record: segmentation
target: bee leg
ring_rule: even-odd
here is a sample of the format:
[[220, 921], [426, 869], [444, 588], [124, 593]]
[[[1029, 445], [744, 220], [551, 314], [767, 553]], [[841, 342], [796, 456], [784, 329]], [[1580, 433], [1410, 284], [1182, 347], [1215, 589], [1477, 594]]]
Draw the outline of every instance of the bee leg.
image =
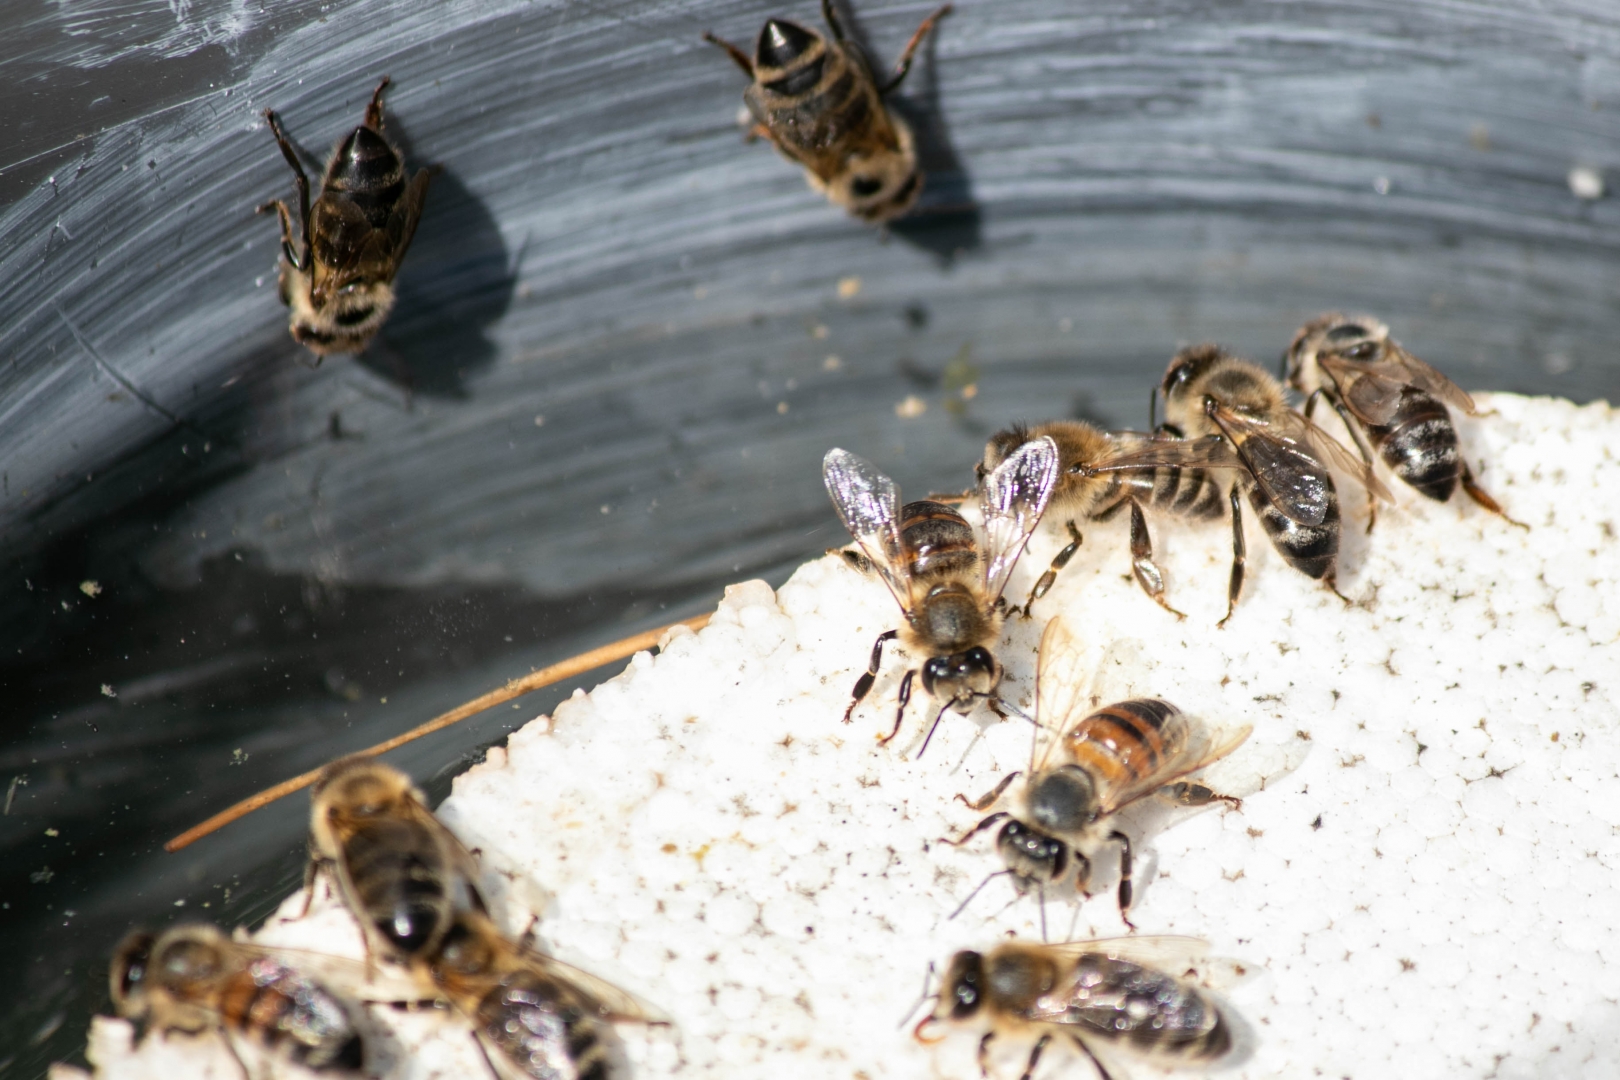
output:
[[1336, 581], [1336, 568], [1330, 568], [1329, 572], [1322, 577], [1323, 583], [1347, 606], [1351, 606], [1355, 603], [1352, 599], [1346, 596], [1337, 588]]
[[476, 1032], [469, 1032], [491, 1076], [496, 1080], [502, 1080], [503, 1074], [490, 1057], [483, 1041]]
[[941, 842], [958, 847], [962, 846], [980, 832], [989, 827], [1011, 816], [1005, 812], [997, 812], [983, 819], [967, 832], [955, 839], [942, 838]]
[[1462, 462], [1461, 481], [1464, 490], [1476, 504], [1488, 511], [1500, 516], [1511, 524], [1529, 530], [1529, 526], [1508, 516], [1499, 504], [1479, 486], [1466, 462]]
[[[300, 222], [302, 241], [300, 248], [300, 258], [292, 261], [300, 269], [308, 269], [311, 260], [310, 243], [310, 202], [308, 177], [291, 144], [284, 132], [274, 110], [266, 108], [264, 115], [283, 155], [295, 174], [295, 183], [299, 196]], [[291, 246], [284, 225], [283, 236], [284, 246]]]
[[1030, 1080], [1046, 1047], [1050, 1044], [1053, 1036], [1049, 1033], [1041, 1035], [1032, 1048], [1025, 1070], [1021, 1075], [1020, 1080]]
[[955, 798], [971, 809], [978, 811], [985, 809], [996, 801], [1015, 778], [1022, 775], [1022, 771], [1014, 771], [1006, 776], [990, 791], [976, 801], [970, 801], [963, 795], [958, 793]]
[[[1055, 582], [1058, 573], [1065, 568], [1083, 542], [1082, 536], [1072, 520], [1065, 523], [1072, 540], [1053, 559], [1049, 567], [1038, 580], [1022, 608], [1022, 618], [1026, 620], [1031, 619], [1031, 609], [1033, 602], [1043, 597]], [[1021, 610], [1014, 607], [1014, 611]]]
[[382, 96], [387, 88], [391, 85], [391, 77], [385, 75], [381, 79], [370, 100], [364, 118], [364, 125], [377, 131], [382, 129], [384, 122], [382, 107]]
[[988, 1079], [989, 1075], [988, 1064], [988, 1049], [991, 1042], [995, 1039], [996, 1035], [994, 1029], [986, 1032], [980, 1041], [977, 1053], [977, 1060], [982, 1078]]
[[751, 80], [755, 77], [753, 64], [750, 58], [742, 49], [731, 43], [719, 38], [712, 33], [706, 31], [702, 36], [705, 41], [718, 46], [725, 50], [736, 64]]
[[841, 43], [846, 40], [846, 34], [835, 8], [831, 0], [822, 0], [821, 5], [823, 16], [835, 40]]
[[1228, 609], [1226, 615], [1217, 623], [1217, 627], [1223, 627], [1232, 615], [1243, 585], [1246, 555], [1241, 512], [1238, 494], [1238, 486], [1234, 484], [1230, 491], [1230, 498], [1233, 533], [1233, 560], [1229, 582], [1228, 599]]
[[[895, 73], [888, 83], [879, 89], [879, 94], [887, 94], [899, 86], [909, 72], [914, 54], [927, 34], [931, 31], [938, 20], [953, 10], [952, 4], [946, 3], [929, 15], [919, 26], [906, 45], [898, 62]], [[823, 8], [831, 11], [831, 0], [823, 0]], [[843, 35], [835, 28], [835, 34], [841, 41]]]
[[220, 1027], [219, 1032], [221, 1041], [241, 1072], [243, 1080], [253, 1080], [252, 1074], [236, 1047], [235, 1042], [227, 1029]]
[[1134, 573], [1139, 583], [1152, 599], [1179, 619], [1185, 619], [1185, 614], [1171, 607], [1164, 598], [1163, 575], [1152, 559], [1151, 539], [1144, 516], [1139, 504], [1133, 498], [1130, 502], [1131, 519], [1130, 524], [1130, 543]]
[[1137, 928], [1128, 917], [1128, 912], [1133, 900], [1133, 859], [1131, 842], [1128, 836], [1120, 831], [1116, 830], [1110, 833], [1109, 838], [1120, 845], [1120, 877], [1117, 894], [1117, 902], [1122, 920], [1129, 929], [1133, 931]]
[[916, 671], [912, 669], [907, 671], [902, 680], [899, 688], [897, 712], [894, 727], [888, 735], [878, 740], [880, 745], [885, 745], [897, 735], [903, 721], [904, 713], [910, 698], [913, 681]]
[[[890, 640], [894, 639], [898, 632], [891, 629], [879, 635], [874, 645], [867, 671], [860, 676], [852, 692], [852, 699], [843, 718], [843, 723], [850, 723], [853, 710], [871, 689], [881, 664], [883, 647]], [[910, 672], [904, 688], [909, 692]]]
[[273, 200], [256, 207], [256, 213], [276, 212], [279, 218], [281, 235], [282, 254], [295, 269], [304, 270], [300, 254], [292, 245], [290, 213], [284, 202], [280, 200]]
[[1078, 1036], [1071, 1036], [1078, 1047], [1091, 1061], [1098, 1073], [1099, 1080], [1115, 1080], [1083, 1039]]
[[1215, 801], [1225, 801], [1235, 809], [1241, 809], [1242, 798], [1218, 793], [1204, 785], [1193, 782], [1179, 782], [1168, 786], [1163, 791], [1171, 799], [1179, 805], [1192, 807], [1203, 806]]

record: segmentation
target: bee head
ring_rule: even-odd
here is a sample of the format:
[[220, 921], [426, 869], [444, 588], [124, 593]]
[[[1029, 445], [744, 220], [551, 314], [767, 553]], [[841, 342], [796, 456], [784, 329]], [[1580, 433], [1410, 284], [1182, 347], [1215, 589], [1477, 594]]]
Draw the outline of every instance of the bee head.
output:
[[312, 789], [317, 813], [323, 812], [329, 818], [368, 819], [395, 813], [401, 804], [413, 801], [426, 805], [424, 798], [405, 773], [367, 757], [351, 757], [335, 762], [325, 768]]
[[145, 1015], [147, 1005], [146, 994], [147, 977], [151, 962], [152, 949], [156, 939], [150, 932], [135, 931], [124, 938], [117, 948], [111, 961], [109, 985], [110, 995], [116, 1011], [123, 1017], [137, 1019]]
[[1089, 871], [1089, 862], [1061, 840], [1047, 835], [1015, 819], [1009, 819], [997, 836], [996, 846], [998, 853], [1015, 878], [1023, 885], [1055, 883], [1064, 878], [1071, 856]]
[[1162, 381], [1160, 389], [1168, 405], [1187, 392], [1185, 389], [1227, 358], [1227, 353], [1219, 346], [1208, 342], [1183, 349], [1172, 358]]
[[1332, 356], [1343, 360], [1367, 362], [1381, 358], [1388, 335], [1387, 327], [1375, 319], [1363, 316], [1348, 316], [1338, 313], [1328, 313], [1308, 322], [1298, 331], [1284, 356], [1287, 370], [1286, 380], [1299, 391], [1308, 393], [1318, 386], [1322, 375], [1315, 369], [1315, 361], [1322, 356]]
[[993, 435], [987, 442], [982, 460], [975, 467], [976, 477], [981, 481], [998, 467], [1019, 448], [1031, 439], [1031, 431], [1027, 424], [1017, 423]]
[[984, 967], [982, 954], [972, 951], [960, 951], [953, 956], [941, 985], [935, 1015], [935, 1019], [965, 1020], [973, 1017], [983, 1005], [984, 981]]
[[880, 147], [850, 156], [839, 174], [824, 182], [827, 197], [854, 215], [874, 224], [880, 224], [903, 216], [914, 206], [923, 189], [923, 175], [917, 165], [913, 135], [908, 125], [898, 116], [890, 112], [889, 117], [897, 142], [891, 147]]
[[1000, 664], [988, 650], [981, 646], [974, 646], [964, 651], [949, 655], [932, 657], [924, 665], [922, 671], [923, 686], [933, 696], [949, 700], [960, 711], [965, 712], [976, 699], [989, 696], [1000, 682], [1002, 671]]
[[1090, 774], [1079, 766], [1071, 764], [1040, 773], [1031, 780], [1026, 795], [1028, 814], [1033, 824], [1046, 832], [1071, 833], [1087, 827], [1096, 819], [1098, 808], [1096, 786]]
[[289, 328], [294, 339], [322, 357], [332, 353], [360, 353], [385, 322], [396, 297], [391, 283], [354, 281], [324, 293], [318, 288], [311, 291], [308, 309], [300, 312], [298, 304], [294, 306]]

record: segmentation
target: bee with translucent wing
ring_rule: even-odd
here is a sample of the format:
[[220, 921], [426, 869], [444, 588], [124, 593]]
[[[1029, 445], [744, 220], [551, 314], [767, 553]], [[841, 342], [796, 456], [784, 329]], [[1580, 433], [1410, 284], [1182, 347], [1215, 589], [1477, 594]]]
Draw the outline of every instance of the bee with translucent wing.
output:
[[247, 1080], [252, 1076], [231, 1039], [252, 1039], [310, 1070], [356, 1075], [364, 1063], [364, 1046], [347, 1004], [316, 980], [292, 966], [296, 961], [276, 950], [235, 942], [210, 924], [180, 925], [157, 935], [138, 931], [126, 937], [115, 952], [110, 969], [110, 994], [117, 1013], [142, 1025], [144, 1037], [153, 1031], [195, 1034], [217, 1030]]
[[1095, 1066], [1101, 1080], [1125, 1080], [1124, 1070], [1111, 1060], [1117, 1054], [1167, 1068], [1209, 1066], [1230, 1055], [1234, 1047], [1234, 1025], [1215, 998], [1198, 984], [1198, 971], [1206, 962], [1207, 944], [1197, 939], [1172, 937], [1137, 937], [1051, 944], [1005, 941], [984, 952], [962, 951], [953, 956], [937, 994], [934, 1011], [915, 1026], [918, 1041], [938, 1041], [926, 1033], [935, 1025], [975, 1025], [984, 1029], [977, 1054], [982, 1075], [989, 1077], [988, 1050], [996, 1038], [1034, 1038], [1022, 1080], [1030, 1080], [1043, 1054], [1055, 1039], [1069, 1039]]
[[328, 871], [346, 905], [362, 927], [368, 947], [378, 949], [388, 958], [403, 961], [433, 951], [459, 910], [486, 910], [476, 883], [479, 869], [472, 855], [428, 809], [424, 795], [403, 772], [369, 758], [352, 757], [329, 764], [313, 788], [310, 841], [311, 857], [305, 886], [311, 896], [317, 873]]
[[1133, 571], [1140, 586], [1154, 600], [1180, 619], [1185, 616], [1166, 602], [1163, 573], [1153, 560], [1152, 542], [1143, 510], [1144, 506], [1188, 520], [1210, 520], [1225, 514], [1225, 493], [1214, 469], [1171, 465], [1155, 468], [1109, 471], [1110, 462], [1153, 444], [1155, 436], [1133, 431], [1104, 431], [1082, 421], [1066, 420], [1029, 426], [1015, 425], [992, 436], [976, 469], [981, 477], [994, 470], [1010, 454], [1033, 438], [1053, 438], [1059, 453], [1059, 476], [1051, 502], [1050, 511], [1068, 516], [1067, 527], [1071, 539], [1034, 586], [1021, 612], [1029, 619], [1033, 602], [1045, 595], [1083, 542], [1075, 520], [1108, 522], [1128, 507], [1130, 518], [1130, 547]]
[[426, 978], [470, 1023], [496, 1075], [517, 1080], [608, 1080], [610, 1074], [606, 1027], [613, 1022], [660, 1024], [667, 1022], [629, 994], [600, 979], [502, 935], [487, 916], [475, 911], [458, 912], [434, 953], [418, 963]]
[[[1397, 477], [1428, 498], [1444, 503], [1460, 485], [1477, 505], [1517, 525], [1477, 483], [1460, 452], [1457, 433], [1446, 406], [1474, 415], [1477, 411], [1470, 396], [1448, 378], [1410, 353], [1390, 337], [1388, 327], [1374, 318], [1333, 313], [1321, 316], [1299, 329], [1285, 356], [1289, 384], [1308, 396], [1305, 413], [1309, 417], [1319, 396], [1326, 399], [1341, 417], [1369, 466], [1374, 448]], [[1368, 530], [1375, 519], [1369, 514]]]
[[290, 333], [319, 358], [331, 353], [360, 353], [383, 325], [395, 301], [393, 282], [418, 224], [434, 169], [421, 169], [408, 178], [400, 151], [383, 134], [382, 94], [392, 81], [385, 76], [374, 91], [362, 122], [335, 149], [324, 172], [318, 196], [311, 205], [308, 177], [274, 110], [263, 112], [282, 153], [294, 173], [299, 199], [300, 239], [294, 243], [290, 211], [281, 199], [265, 203], [257, 210], [277, 213], [281, 229], [280, 296], [290, 310]]
[[1167, 702], [1156, 699], [1126, 699], [1089, 712], [1082, 702], [1081, 649], [1061, 617], [1048, 622], [1041, 640], [1036, 703], [1037, 735], [1042, 727], [1055, 732], [1037, 765], [1033, 744], [1028, 774], [1011, 773], [977, 802], [957, 797], [974, 810], [985, 810], [1003, 797], [1015, 779], [1025, 775], [1011, 811], [993, 812], [958, 839], [946, 841], [959, 847], [981, 831], [1001, 823], [995, 847], [1019, 891], [1036, 888], [1044, 899], [1045, 888], [1072, 878], [1082, 892], [1089, 882], [1091, 861], [1086, 853], [1105, 843], [1116, 843], [1121, 851], [1117, 903], [1122, 920], [1131, 927], [1128, 915], [1133, 899], [1131, 838], [1112, 824], [1116, 814], [1147, 796], [1165, 793], [1184, 805], [1202, 805], [1219, 799], [1240, 807], [1240, 801], [1183, 779], [1229, 754], [1249, 737], [1251, 726], [1212, 732]]
[[[876, 571], [900, 605], [905, 620], [902, 628], [881, 633], [874, 645], [867, 671], [858, 679], [844, 717], [845, 723], [875, 682], [885, 644], [898, 636], [911, 654], [928, 657], [920, 668], [924, 690], [943, 703], [928, 733], [930, 737], [947, 707], [966, 715], [980, 699], [993, 699], [1003, 671], [990, 649], [998, 642], [1004, 618], [1002, 595], [1019, 556], [1047, 506], [1057, 477], [1057, 448], [1050, 438], [1031, 440], [983, 478], [980, 487], [984, 537], [982, 546], [965, 518], [952, 507], [926, 500], [900, 505], [898, 486], [867, 461], [838, 448], [824, 458], [824, 482], [842, 521], [862, 551], [843, 554], [858, 569]], [[884, 743], [898, 732], [917, 671], [912, 668], [902, 678], [895, 724]]]
[[724, 49], [751, 81], [743, 100], [755, 122], [748, 138], [766, 137], [786, 157], [804, 168], [811, 186], [856, 217], [880, 224], [910, 211], [923, 187], [910, 126], [886, 107], [882, 98], [900, 85], [922, 40], [951, 6], [946, 4], [926, 18], [908, 42], [892, 78], [880, 87], [859, 49], [847, 38], [830, 0], [822, 0], [822, 14], [832, 34], [831, 41], [799, 24], [780, 18], [769, 19], [761, 29], [752, 58], [741, 48], [705, 32], [704, 39]]
[[1355, 477], [1374, 497], [1392, 501], [1388, 491], [1363, 461], [1287, 405], [1281, 384], [1257, 365], [1230, 355], [1216, 345], [1204, 344], [1181, 350], [1172, 360], [1160, 386], [1167, 422], [1163, 430], [1176, 438], [1161, 439], [1094, 468], [1096, 472], [1176, 466], [1200, 468], [1238, 468], [1238, 478], [1229, 491], [1233, 530], [1233, 561], [1228, 592], [1228, 610], [1219, 625], [1230, 619], [1242, 587], [1246, 557], [1239, 493], [1245, 489], [1251, 506], [1279, 554], [1294, 568], [1336, 591], [1336, 573], [1341, 530], [1339, 502], [1328, 465]]

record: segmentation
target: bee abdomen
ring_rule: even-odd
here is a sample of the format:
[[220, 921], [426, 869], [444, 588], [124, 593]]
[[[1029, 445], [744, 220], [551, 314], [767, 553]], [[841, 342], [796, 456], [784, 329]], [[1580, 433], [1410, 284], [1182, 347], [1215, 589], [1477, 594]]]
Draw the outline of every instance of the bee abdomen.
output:
[[1456, 430], [1443, 404], [1430, 394], [1407, 390], [1392, 424], [1382, 426], [1368, 426], [1369, 435], [1378, 446], [1383, 459], [1401, 479], [1427, 497], [1442, 502], [1448, 500], [1455, 490], [1461, 471], [1461, 461]]
[[431, 865], [419, 849], [432, 846], [425, 837], [419, 837], [414, 829], [401, 828], [408, 836], [375, 836], [370, 830], [355, 832], [344, 845], [344, 855], [351, 879], [363, 907], [384, 937], [408, 954], [419, 952], [435, 937], [445, 916], [447, 899], [444, 887], [444, 868]]
[[1185, 719], [1174, 705], [1160, 699], [1131, 699], [1104, 706], [1080, 721], [1066, 738], [1069, 753], [1076, 764], [1102, 778], [1113, 779], [1150, 775], [1179, 745], [1184, 736]]
[[1314, 579], [1320, 580], [1332, 573], [1335, 567], [1340, 535], [1340, 515], [1336, 494], [1332, 488], [1328, 488], [1324, 520], [1318, 525], [1306, 525], [1292, 520], [1276, 508], [1257, 485], [1250, 484], [1249, 500], [1278, 553], [1294, 568]]
[[339, 147], [323, 184], [324, 189], [343, 193], [365, 213], [373, 228], [386, 226], [388, 215], [404, 192], [405, 178], [403, 163], [391, 145], [376, 131], [363, 126], [354, 129]]
[[555, 986], [542, 979], [525, 974], [508, 977], [479, 1004], [478, 1017], [485, 1037], [502, 1051], [507, 1058], [536, 1080], [608, 1080], [607, 1052], [601, 1041], [600, 1025], [581, 1010]]
[[953, 575], [973, 570], [978, 562], [977, 544], [972, 528], [957, 510], [944, 504], [926, 500], [905, 504], [900, 513], [900, 535], [904, 556], [914, 577]]
[[1153, 470], [1153, 488], [1152, 505], [1183, 517], [1195, 519], [1205, 519], [1218, 516], [1225, 512], [1223, 493], [1207, 470], [1168, 466]]

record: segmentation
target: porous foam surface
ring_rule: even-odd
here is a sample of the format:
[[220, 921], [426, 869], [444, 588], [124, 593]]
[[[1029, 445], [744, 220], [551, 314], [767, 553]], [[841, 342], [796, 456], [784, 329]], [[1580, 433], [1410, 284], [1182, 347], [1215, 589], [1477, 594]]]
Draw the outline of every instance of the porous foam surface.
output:
[[[1398, 501], [1364, 537], [1359, 499], [1350, 495], [1340, 585], [1353, 606], [1285, 566], [1250, 519], [1248, 585], [1234, 619], [1222, 630], [1230, 530], [1149, 517], [1179, 621], [1149, 601], [1131, 578], [1124, 523], [1086, 527], [1084, 546], [1029, 622], [1011, 621], [1002, 646], [1008, 701], [1032, 709], [1037, 643], [1045, 619], [1062, 614], [1087, 650], [1078, 676], [1098, 699], [1160, 695], [1214, 726], [1253, 724], [1251, 740], [1204, 775], [1244, 805], [1125, 815], [1139, 847], [1134, 920], [1143, 932], [1201, 936], [1252, 973], [1225, 992], [1248, 1037], [1233, 1077], [1612, 1077], [1620, 1059], [1620, 542], [1620, 425], [1608, 405], [1482, 394], [1483, 416], [1459, 424], [1478, 477], [1528, 533], [1457, 497], [1441, 506], [1394, 482]], [[706, 630], [674, 632], [659, 655], [638, 654], [622, 674], [528, 725], [459, 780], [439, 814], [480, 856], [495, 907], [514, 933], [536, 915], [541, 946], [640, 995], [671, 1018], [672, 1028], [619, 1027], [631, 1077], [977, 1077], [973, 1031], [924, 1047], [903, 1026], [931, 963], [1009, 935], [1040, 936], [1040, 905], [997, 878], [954, 920], [949, 915], [997, 862], [988, 834], [959, 849], [938, 842], [981, 818], [953, 796], [976, 797], [1029, 759], [1032, 727], [1017, 719], [947, 714], [924, 758], [914, 759], [931, 709], [920, 692], [899, 739], [879, 747], [908, 657], [891, 647], [874, 691], [848, 727], [838, 721], [876, 634], [898, 624], [899, 609], [882, 584], [830, 556], [805, 565], [776, 593], [758, 581], [732, 586]], [[373, 1008], [385, 1073], [397, 1078], [468, 1077], [487, 1071], [464, 1025], [449, 1014]], [[240, 1076], [213, 1040], [153, 1040], [131, 1053], [126, 1023], [99, 1020], [90, 1050], [102, 1078]], [[295, 895], [258, 938], [348, 956], [362, 955], [354, 922], [323, 891], [306, 918]], [[1047, 897], [1051, 940], [1120, 934], [1111, 857], [1102, 857], [1090, 898]], [[1047, 521], [1014, 577], [1008, 598], [1018, 602], [1064, 540], [1061, 520]], [[1084, 1059], [1055, 1042], [1038, 1076], [1091, 1076]], [[992, 1064], [1015, 1077], [1028, 1046], [1008, 1038]]]

